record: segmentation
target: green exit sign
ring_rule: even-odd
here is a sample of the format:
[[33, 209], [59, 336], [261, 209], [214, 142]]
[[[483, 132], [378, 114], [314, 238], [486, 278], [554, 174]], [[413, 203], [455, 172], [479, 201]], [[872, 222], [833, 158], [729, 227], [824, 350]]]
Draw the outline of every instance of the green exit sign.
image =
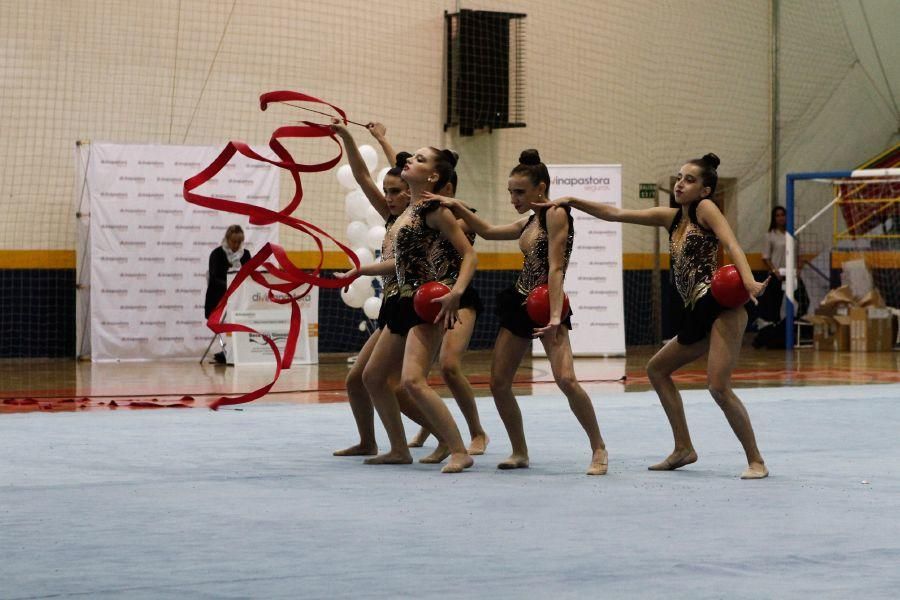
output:
[[656, 197], [656, 183], [639, 183], [639, 197], [652, 199]]

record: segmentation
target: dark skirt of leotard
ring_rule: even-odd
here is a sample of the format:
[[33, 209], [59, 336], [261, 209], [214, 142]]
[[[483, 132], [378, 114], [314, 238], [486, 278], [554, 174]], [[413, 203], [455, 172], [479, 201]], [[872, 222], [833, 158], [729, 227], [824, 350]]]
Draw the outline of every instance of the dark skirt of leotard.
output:
[[678, 342], [683, 345], [691, 345], [704, 339], [710, 334], [713, 324], [724, 309], [715, 299], [711, 293], [707, 293], [694, 304], [693, 309], [685, 309], [677, 335]]
[[[500, 326], [508, 330], [515, 335], [522, 338], [530, 339], [534, 337], [534, 329], [540, 327], [529, 317], [525, 305], [526, 296], [517, 290], [514, 285], [500, 292], [496, 298], [496, 314], [499, 320]], [[568, 329], [572, 330], [571, 317], [571, 309], [569, 313], [563, 320], [561, 324]]]

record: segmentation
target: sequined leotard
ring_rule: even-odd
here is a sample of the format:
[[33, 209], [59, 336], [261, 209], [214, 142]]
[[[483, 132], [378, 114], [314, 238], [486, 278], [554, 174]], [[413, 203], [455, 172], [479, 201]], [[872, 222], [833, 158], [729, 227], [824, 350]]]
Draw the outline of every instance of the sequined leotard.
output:
[[711, 281], [717, 265], [718, 240], [714, 233], [702, 227], [697, 220], [696, 213], [698, 203], [689, 208], [689, 218], [683, 220], [681, 209], [677, 212], [669, 229], [670, 241], [671, 271], [684, 306], [681, 323], [677, 335], [678, 342], [684, 345], [690, 345], [705, 339], [710, 333], [714, 323], [723, 310], [710, 292]]
[[[393, 226], [399, 217], [395, 215], [390, 215], [384, 224], [386, 231], [381, 248], [381, 261], [384, 262], [394, 258], [394, 241], [396, 232]], [[382, 279], [383, 293], [384, 298], [390, 297], [398, 293], [399, 287], [397, 282], [396, 271], [384, 275]]]
[[[496, 312], [500, 326], [520, 338], [531, 339], [538, 324], [532, 321], [527, 312], [525, 304], [528, 295], [535, 287], [548, 283], [549, 267], [549, 237], [546, 224], [546, 210], [530, 216], [522, 229], [519, 239], [519, 245], [524, 257], [524, 264], [516, 283], [498, 294], [496, 302]], [[567, 268], [573, 247], [574, 235], [573, 220], [567, 207], [568, 229], [563, 261], [563, 270]], [[571, 330], [571, 311], [563, 317], [561, 325]]]
[[429, 281], [439, 281], [449, 286], [454, 285], [458, 277], [461, 258], [450, 243], [442, 244], [443, 239], [439, 231], [428, 226], [425, 221], [428, 212], [439, 207], [439, 201], [426, 201], [411, 205], [397, 220], [395, 224], [394, 255], [396, 263], [396, 275], [401, 297], [411, 297], [419, 286]]
[[[546, 211], [542, 211], [538, 214], [532, 214], [525, 225], [519, 238], [519, 246], [524, 256], [524, 264], [515, 286], [517, 291], [526, 295], [533, 289], [539, 285], [547, 283], [549, 270], [549, 238], [546, 223]], [[573, 220], [567, 207], [567, 216], [569, 224], [563, 263], [563, 272], [567, 269], [572, 250], [574, 238]]]
[[709, 291], [713, 275], [716, 269], [719, 241], [714, 233], [701, 227], [696, 220], [696, 205], [691, 207], [691, 217], [682, 225], [682, 210], [678, 211], [670, 228], [670, 254], [675, 284], [686, 308], [692, 309], [700, 299]]

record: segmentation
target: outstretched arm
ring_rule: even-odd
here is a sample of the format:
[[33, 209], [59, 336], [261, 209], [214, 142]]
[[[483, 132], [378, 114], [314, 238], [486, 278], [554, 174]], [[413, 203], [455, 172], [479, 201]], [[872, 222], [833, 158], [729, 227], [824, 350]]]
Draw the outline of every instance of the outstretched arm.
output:
[[352, 135], [336, 118], [332, 123], [331, 128], [342, 140], [355, 179], [373, 207], [377, 210], [383, 219], [387, 220], [391, 215], [382, 192], [372, 178], [359, 151], [358, 147]]
[[354, 267], [347, 271], [343, 272], [337, 272], [333, 275], [337, 278], [355, 278], [358, 276], [383, 276], [394, 272], [396, 267], [394, 258], [386, 261], [379, 261], [371, 263], [367, 265], [363, 265], [358, 269]]
[[622, 209], [602, 202], [592, 201], [571, 197], [564, 197], [550, 202], [535, 204], [539, 207], [560, 206], [569, 206], [602, 220], [668, 228], [679, 209], [666, 207], [657, 207], [645, 209]]
[[753, 303], [758, 304], [757, 297], [763, 293], [770, 279], [769, 277], [763, 282], [758, 282], [754, 279], [753, 274], [745, 255], [725, 217], [714, 203], [710, 200], [701, 200], [697, 207], [697, 218], [699, 223], [708, 229], [712, 230], [721, 242], [724, 248], [732, 258]]
[[423, 196], [430, 200], [439, 200], [442, 206], [449, 209], [455, 217], [464, 222], [469, 229], [484, 239], [493, 240], [509, 240], [518, 239], [528, 218], [520, 219], [512, 223], [504, 225], [493, 225], [482, 219], [470, 210], [464, 202], [456, 199], [432, 194], [426, 192]]
[[386, 133], [386, 127], [379, 122], [371, 122], [367, 124], [367, 128], [372, 136], [377, 140], [383, 151], [387, 159], [388, 164], [392, 167], [395, 166], [397, 154], [392, 146], [385, 137]]

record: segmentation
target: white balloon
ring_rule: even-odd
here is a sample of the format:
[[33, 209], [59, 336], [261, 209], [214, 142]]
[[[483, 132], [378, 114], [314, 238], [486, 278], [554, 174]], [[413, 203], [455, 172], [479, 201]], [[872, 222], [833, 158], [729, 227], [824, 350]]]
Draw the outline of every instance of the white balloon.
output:
[[346, 232], [349, 245], [353, 247], [365, 246], [366, 245], [369, 228], [366, 224], [360, 221], [353, 221], [348, 226]]
[[341, 298], [344, 302], [344, 303], [352, 308], [361, 308], [365, 302], [365, 298], [360, 297], [358, 291], [354, 290], [352, 285], [347, 290], [341, 289]]
[[375, 292], [371, 282], [371, 277], [366, 277], [364, 278], [359, 278], [352, 283], [350, 287], [352, 292], [356, 298], [360, 298], [363, 302], [368, 298], [374, 296]]
[[368, 170], [371, 171], [378, 165], [378, 156], [376, 150], [370, 145], [363, 145], [359, 147], [359, 151]]
[[357, 189], [348, 193], [345, 198], [345, 213], [348, 219], [352, 221], [361, 221], [365, 220], [368, 210], [371, 206], [363, 192]]
[[379, 189], [383, 189], [384, 178], [385, 178], [387, 174], [391, 167], [385, 167], [379, 171], [376, 177], [376, 182], [379, 188]]
[[377, 319], [381, 308], [382, 300], [380, 297], [374, 297], [374, 296], [365, 300], [363, 307], [364, 313], [368, 318], [373, 320]]
[[385, 222], [384, 218], [381, 215], [373, 206], [369, 205], [365, 215], [365, 221], [367, 225], [371, 228], [377, 226], [383, 226]]
[[367, 234], [367, 244], [370, 249], [375, 250], [380, 250], [382, 246], [382, 243], [386, 234], [386, 230], [384, 226], [378, 225], [370, 228]]
[[375, 261], [373, 252], [369, 249], [365, 247], [358, 247], [354, 250], [360, 262], [361, 266], [365, 266], [373, 263]]
[[344, 187], [348, 189], [352, 189], [357, 187], [357, 184], [353, 175], [350, 165], [342, 165], [337, 172], [337, 178], [339, 183]]

